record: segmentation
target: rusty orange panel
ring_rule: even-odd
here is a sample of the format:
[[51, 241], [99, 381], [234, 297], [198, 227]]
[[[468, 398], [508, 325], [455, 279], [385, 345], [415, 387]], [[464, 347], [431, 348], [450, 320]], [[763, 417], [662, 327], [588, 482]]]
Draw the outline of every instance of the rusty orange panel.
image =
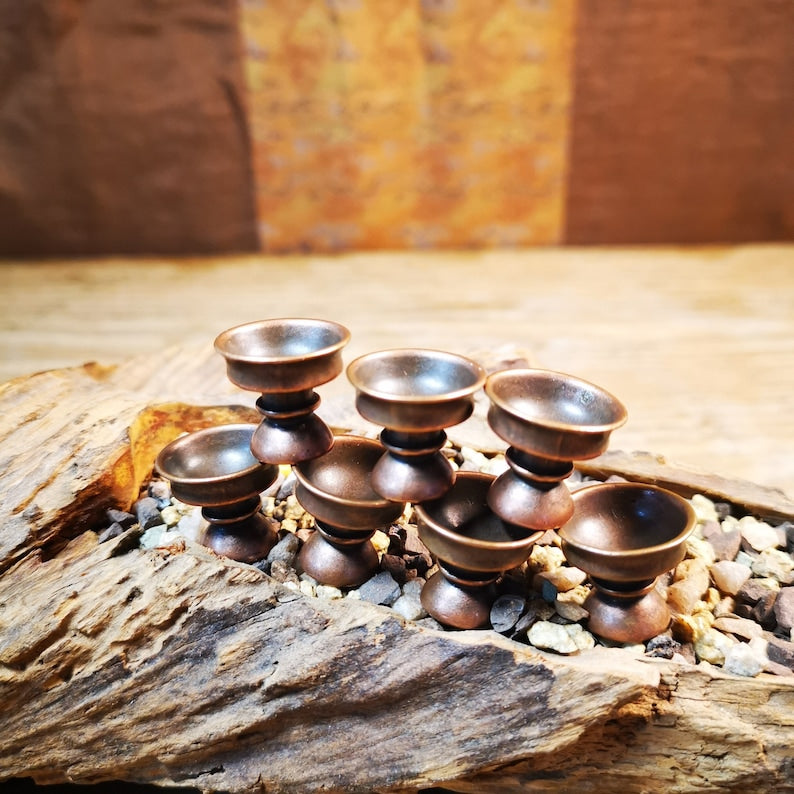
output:
[[548, 244], [560, 241], [563, 218], [575, 0], [446, 0], [358, 2], [354, 0], [245, 0], [242, 10], [260, 240], [265, 251], [456, 247]]

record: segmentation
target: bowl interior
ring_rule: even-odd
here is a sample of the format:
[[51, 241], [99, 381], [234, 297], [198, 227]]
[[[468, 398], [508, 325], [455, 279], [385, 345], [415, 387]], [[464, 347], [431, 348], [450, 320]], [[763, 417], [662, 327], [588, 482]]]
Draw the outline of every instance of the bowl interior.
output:
[[250, 448], [251, 438], [257, 425], [229, 425], [205, 429], [179, 438], [163, 449], [157, 460], [157, 468], [168, 479], [187, 482], [224, 479], [262, 466], [252, 454]]
[[345, 345], [349, 339], [349, 331], [337, 323], [322, 320], [293, 318], [284, 318], [259, 321], [234, 327], [220, 334], [215, 341], [216, 349], [224, 356], [241, 360], [278, 361], [316, 356], [339, 349]]
[[374, 440], [353, 436], [337, 436], [331, 450], [322, 456], [296, 465], [295, 472], [300, 481], [313, 490], [326, 496], [352, 503], [381, 504], [390, 504], [375, 492], [371, 485], [371, 472], [375, 464], [384, 453], [383, 447]]
[[584, 488], [574, 493], [574, 515], [559, 532], [567, 543], [580, 549], [613, 554], [647, 554], [667, 546], [673, 547], [684, 542], [694, 525], [692, 509], [683, 498], [660, 488], [633, 483], [608, 483]]
[[614, 396], [594, 384], [560, 373], [542, 370], [505, 370], [491, 375], [486, 384], [486, 390], [491, 400], [501, 408], [522, 419], [551, 427], [572, 427], [586, 429], [616, 428], [626, 421], [626, 409]]
[[352, 362], [348, 368], [348, 377], [355, 387], [364, 393], [384, 399], [405, 400], [422, 400], [430, 398], [449, 399], [473, 393], [484, 384], [485, 376], [481, 367], [475, 362], [460, 356], [440, 351], [407, 349], [383, 351], [366, 355]]

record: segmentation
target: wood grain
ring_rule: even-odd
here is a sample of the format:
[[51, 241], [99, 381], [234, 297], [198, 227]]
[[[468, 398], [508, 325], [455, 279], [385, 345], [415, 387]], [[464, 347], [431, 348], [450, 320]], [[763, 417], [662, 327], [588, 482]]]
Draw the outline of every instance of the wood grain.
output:
[[[0, 591], [0, 780], [30, 776], [40, 783], [121, 780], [234, 792], [325, 792], [404, 791], [439, 785], [466, 792], [545, 791], [574, 786], [597, 792], [735, 791], [750, 783], [757, 792], [791, 792], [790, 746], [794, 738], [794, 686], [789, 679], [765, 675], [745, 681], [711, 669], [640, 659], [620, 649], [601, 648], [570, 658], [543, 653], [490, 631], [444, 632], [422, 627], [364, 601], [311, 599], [289, 590], [253, 567], [219, 558], [189, 541], [154, 550], [139, 549], [137, 528], [100, 545], [90, 515], [98, 482], [122, 482], [113, 499], [130, 500], [158, 447], [180, 430], [224, 420], [223, 409], [147, 404], [146, 390], [124, 388], [142, 378], [145, 367], [140, 359], [125, 367], [55, 372], [11, 382], [0, 393], [0, 415], [22, 434], [4, 441], [6, 478], [0, 486], [0, 538], [5, 538], [22, 485], [14, 485], [14, 473], [28, 465], [25, 430], [36, 439], [36, 451], [54, 450], [54, 460], [80, 464], [30, 472], [24, 482], [43, 508], [21, 516], [29, 530], [21, 541], [2, 549]], [[118, 404], [117, 419], [93, 457], [85, 451], [112, 411], [89, 408], [81, 423], [54, 422], [72, 404]], [[40, 396], [41, 408], [31, 412], [24, 385]], [[180, 383], [178, 359], [173, 359], [173, 389]], [[160, 359], [151, 357], [148, 369], [158, 377]]]

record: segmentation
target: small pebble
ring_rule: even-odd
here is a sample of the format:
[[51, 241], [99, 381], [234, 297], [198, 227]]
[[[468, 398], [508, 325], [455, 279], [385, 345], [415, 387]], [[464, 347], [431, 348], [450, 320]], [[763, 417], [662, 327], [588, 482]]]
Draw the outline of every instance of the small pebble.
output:
[[498, 632], [505, 633], [511, 630], [516, 624], [526, 607], [526, 600], [520, 596], [514, 595], [502, 595], [495, 600], [490, 612], [490, 621], [493, 628]]
[[564, 626], [564, 628], [572, 639], [580, 651], [593, 649], [595, 646], [595, 639], [593, 635], [587, 631], [579, 624], [577, 623]]
[[766, 598], [770, 592], [777, 593], [780, 591], [780, 585], [778, 581], [773, 579], [749, 579], [740, 589], [737, 595], [740, 600], [747, 604], [754, 605], [760, 600]]
[[794, 643], [777, 637], [768, 637], [767, 648], [767, 655], [770, 660], [794, 670]]
[[157, 501], [152, 497], [142, 497], [135, 502], [133, 509], [139, 524], [142, 529], [147, 530], [159, 524], [163, 523]]
[[294, 569], [287, 563], [282, 560], [274, 560], [271, 565], [270, 574], [272, 578], [279, 582], [284, 583], [291, 581], [298, 585], [300, 584], [300, 580]]
[[788, 522], [788, 521], [778, 526], [778, 530], [784, 532], [786, 537], [786, 548], [789, 553], [794, 553], [794, 522]]
[[772, 578], [785, 585], [794, 582], [794, 559], [786, 552], [776, 548], [768, 548], [760, 553], [759, 557], [752, 563], [751, 570], [756, 577], [763, 578]]
[[167, 528], [165, 524], [156, 524], [151, 526], [142, 534], [139, 542], [141, 547], [145, 549], [151, 549], [160, 545], [162, 535], [166, 532]]
[[333, 599], [340, 599], [344, 597], [343, 593], [339, 588], [328, 585], [318, 584], [315, 588], [316, 597], [332, 600]]
[[774, 605], [774, 613], [776, 620], [778, 629], [782, 632], [790, 632], [794, 626], [794, 587], [783, 587], [777, 596]]
[[182, 517], [180, 511], [174, 506], [169, 504], [169, 505], [163, 508], [161, 512], [161, 520], [169, 527], [173, 527], [177, 525]]
[[683, 643], [690, 642], [694, 643], [703, 636], [709, 630], [714, 619], [712, 614], [707, 612], [699, 612], [692, 615], [681, 614], [673, 616], [672, 626], [673, 636]]
[[564, 554], [561, 549], [553, 545], [543, 546], [534, 545], [529, 558], [529, 564], [534, 571], [549, 571], [558, 569], [564, 565], [566, 561]]
[[527, 634], [528, 641], [534, 646], [546, 650], [551, 650], [563, 654], [577, 653], [580, 649], [565, 626], [545, 621], [538, 621], [532, 625]]
[[751, 572], [748, 568], [740, 563], [728, 560], [722, 560], [712, 565], [710, 570], [712, 579], [717, 587], [722, 593], [730, 595], [735, 595], [739, 592], [746, 581], [750, 578]]
[[276, 543], [267, 555], [266, 560], [272, 564], [277, 560], [281, 561], [290, 566], [294, 563], [297, 554], [300, 547], [300, 540], [295, 534], [287, 533]]
[[714, 549], [708, 541], [697, 537], [693, 534], [688, 537], [686, 546], [687, 553], [690, 557], [702, 559], [708, 566], [716, 561], [716, 555]]
[[726, 652], [724, 665], [724, 669], [728, 672], [738, 675], [748, 677], [755, 677], [764, 669], [767, 660], [758, 649], [746, 643], [737, 643]]
[[728, 560], [733, 561], [740, 550], [742, 541], [741, 533], [737, 530], [726, 532], [718, 528], [713, 532], [709, 532], [704, 529], [704, 537], [714, 551], [715, 557], [717, 561], [721, 561]]
[[586, 619], [589, 617], [589, 612], [583, 607], [577, 603], [564, 601], [559, 598], [554, 603], [555, 610], [560, 616], [573, 623], [577, 623]]
[[148, 497], [153, 498], [160, 510], [171, 503], [171, 491], [169, 482], [166, 480], [154, 480], [149, 483], [147, 490]]
[[755, 621], [735, 616], [717, 617], [713, 624], [713, 628], [722, 632], [734, 635], [744, 639], [749, 640], [762, 635], [763, 631], [762, 627]]
[[732, 509], [730, 504], [726, 502], [715, 502], [714, 507], [720, 521], [725, 521], [723, 520], [731, 515], [731, 511]]
[[708, 521], [718, 521], [718, 515], [714, 503], [702, 494], [695, 494], [689, 499], [699, 522], [704, 523]]
[[115, 522], [98, 534], [98, 541], [100, 544], [118, 536], [124, 532], [124, 528], [117, 522]]
[[392, 609], [403, 617], [409, 620], [416, 621], [421, 619], [427, 616], [427, 612], [422, 605], [418, 595], [405, 593], [392, 604]]
[[748, 568], [752, 568], [753, 562], [758, 558], [758, 554], [754, 553], [750, 554], [743, 550], [741, 550], [736, 554], [735, 561], [747, 566]]
[[759, 552], [776, 547], [778, 542], [778, 535], [774, 528], [769, 525], [750, 516], [746, 516], [738, 521], [738, 527], [744, 540], [755, 550]]
[[767, 595], [756, 603], [751, 612], [750, 617], [766, 629], [774, 629], [777, 625], [777, 616], [775, 608], [778, 597], [774, 592], [770, 591]]
[[[709, 581], [707, 570], [703, 567], [702, 571], [697, 572], [692, 575], [673, 583], [667, 590], [667, 602], [673, 612], [680, 614], [693, 614], [697, 605], [708, 590]], [[688, 562], [696, 562], [703, 564], [700, 560], [692, 560]]]
[[667, 634], [662, 634], [655, 637], [648, 641], [644, 649], [646, 655], [655, 658], [672, 659], [675, 653], [680, 653], [681, 647], [681, 643], [677, 642], [673, 637]]
[[561, 592], [566, 592], [582, 584], [587, 579], [587, 574], [579, 568], [566, 566], [549, 570], [545, 570], [540, 572], [533, 577], [533, 586], [535, 590], [539, 591], [543, 590], [544, 583], [549, 583], [553, 588], [553, 594], [551, 599], [546, 599], [553, 601], [557, 594]]
[[382, 571], [371, 578], [362, 585], [359, 589], [360, 599], [382, 605], [390, 606], [395, 603], [401, 594], [400, 586], [387, 571]]
[[280, 474], [284, 477], [275, 496], [276, 501], [284, 501], [294, 496], [297, 481], [294, 473], [290, 469], [285, 475], [280, 466]]
[[721, 665], [725, 663], [726, 656], [729, 651], [737, 642], [735, 639], [712, 628], [708, 628], [694, 643], [694, 649], [698, 659], [717, 665]]
[[205, 522], [198, 508], [182, 515], [176, 527], [183, 536], [193, 541], [197, 541], [202, 527]]
[[107, 518], [111, 524], [116, 523], [120, 525], [123, 529], [127, 529], [133, 525], [137, 520], [135, 516], [128, 512], [111, 508], [106, 511]]
[[371, 543], [375, 548], [379, 555], [385, 554], [388, 550], [390, 541], [388, 535], [381, 530], [377, 530], [373, 535], [371, 539]]

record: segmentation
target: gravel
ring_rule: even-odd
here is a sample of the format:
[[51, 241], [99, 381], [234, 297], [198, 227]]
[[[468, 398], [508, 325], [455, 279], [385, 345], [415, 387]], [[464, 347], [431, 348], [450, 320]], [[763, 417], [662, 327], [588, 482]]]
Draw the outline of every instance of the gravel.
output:
[[[731, 506], [697, 494], [691, 498], [699, 524], [688, 541], [686, 560], [656, 584], [674, 613], [669, 630], [641, 645], [626, 646], [630, 651], [685, 664], [715, 665], [738, 676], [753, 677], [762, 672], [794, 676], [794, 522], [774, 526], [753, 516], [734, 515]], [[424, 611], [420, 595], [426, 579], [437, 570], [434, 560], [420, 539], [410, 506], [395, 524], [376, 533], [372, 540], [381, 561], [380, 570], [360, 587], [345, 591], [324, 585], [295, 570], [295, 560], [303, 542], [312, 534], [314, 521], [301, 507], [294, 494], [295, 479], [288, 467], [281, 467], [279, 479], [263, 498], [263, 512], [280, 523], [279, 540], [266, 558], [255, 565], [268, 576], [311, 598], [364, 600], [391, 608], [401, 618], [427, 628], [446, 630]], [[585, 573], [567, 564], [556, 533], [548, 532], [533, 547], [527, 563], [501, 578], [491, 613], [491, 628], [517, 641], [559, 654], [579, 654], [603, 642], [586, 630], [588, 613], [583, 605], [592, 586]], [[153, 478], [129, 512], [115, 509], [107, 511], [107, 524], [98, 531], [101, 543], [128, 531], [138, 531], [140, 547], [148, 548], [198, 540], [205, 524], [198, 509], [172, 499], [167, 481]], [[505, 467], [504, 456], [490, 456], [466, 448], [449, 452], [460, 468], [500, 473]], [[569, 481], [572, 490], [582, 484], [583, 477], [576, 471]]]

